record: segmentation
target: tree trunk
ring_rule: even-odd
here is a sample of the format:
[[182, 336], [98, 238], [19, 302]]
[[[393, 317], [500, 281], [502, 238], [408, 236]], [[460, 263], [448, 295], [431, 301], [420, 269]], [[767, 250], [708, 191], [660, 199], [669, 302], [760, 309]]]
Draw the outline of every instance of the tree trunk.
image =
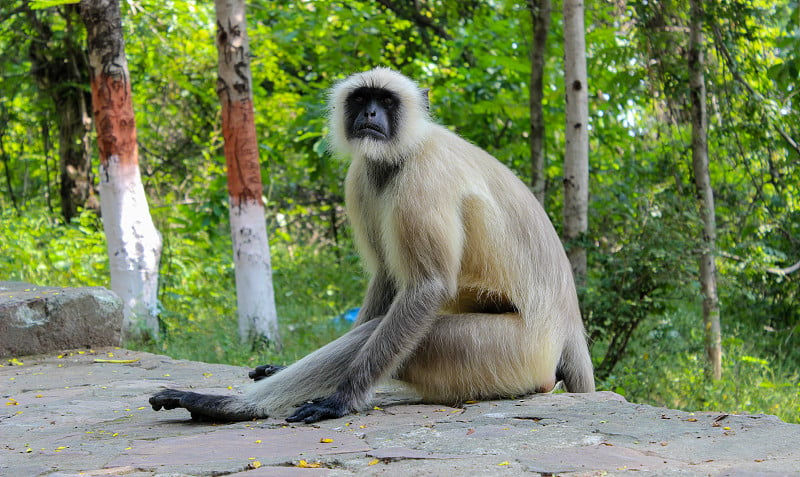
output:
[[240, 339], [246, 342], [256, 343], [262, 341], [280, 345], [272, 279], [270, 251], [266, 230], [264, 206], [262, 199], [262, 185], [251, 88], [252, 83], [249, 65], [250, 53], [246, 28], [244, 0], [216, 0], [217, 38], [219, 69], [217, 88], [222, 110], [224, 149], [228, 171], [228, 182], [230, 205], [230, 215], [235, 267]]
[[564, 28], [566, 118], [564, 172], [564, 240], [576, 283], [580, 286], [584, 282], [587, 268], [586, 249], [581, 243], [588, 228], [588, 98], [584, 27], [584, 6], [582, 0], [565, 0], [563, 6]]
[[551, 0], [529, 0], [528, 4], [532, 19], [533, 35], [530, 60], [531, 64], [530, 93], [530, 127], [531, 131], [530, 146], [532, 173], [532, 191], [543, 207], [545, 203], [546, 187], [546, 179], [544, 171], [545, 159], [545, 127], [543, 113], [543, 81], [545, 65], [545, 58], [551, 13]]
[[106, 235], [111, 275], [111, 288], [124, 301], [123, 339], [158, 337], [157, 302], [158, 269], [161, 250], [161, 239], [151, 219], [138, 165], [138, 152], [130, 83], [125, 54], [118, 0], [82, 0], [80, 5], [81, 15], [87, 29], [90, 77], [94, 115], [98, 138], [99, 158], [100, 198], [104, 230]]
[[86, 55], [78, 44], [72, 26], [72, 20], [77, 10], [76, 5], [63, 5], [66, 31], [60, 40], [54, 40], [61, 46], [53, 47], [53, 32], [47, 19], [40, 19], [41, 13], [28, 8], [27, 13], [36, 36], [30, 47], [29, 53], [32, 61], [31, 72], [42, 92], [52, 100], [57, 118], [59, 147], [61, 212], [65, 222], [78, 215], [80, 208], [98, 209], [98, 205], [92, 169], [89, 134], [91, 130], [90, 96], [81, 85], [86, 85], [88, 65]]
[[719, 380], [721, 376], [721, 335], [719, 303], [717, 293], [715, 256], [716, 240], [716, 231], [714, 197], [710, 179], [707, 134], [706, 92], [704, 78], [704, 56], [703, 33], [704, 15], [701, 0], [691, 0], [689, 64], [692, 129], [692, 160], [695, 183], [700, 212], [703, 224], [702, 249], [700, 255], [700, 280], [703, 297], [703, 315], [708, 367], [708, 376], [713, 380]]

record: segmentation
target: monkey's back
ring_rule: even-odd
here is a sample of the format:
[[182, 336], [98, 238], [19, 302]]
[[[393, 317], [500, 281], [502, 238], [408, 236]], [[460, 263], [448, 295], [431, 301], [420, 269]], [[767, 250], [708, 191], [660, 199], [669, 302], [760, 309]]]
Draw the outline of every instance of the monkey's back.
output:
[[438, 179], [442, 183], [426, 185], [452, 194], [464, 223], [463, 242], [457, 288], [475, 290], [487, 294], [497, 293], [501, 290], [511, 290], [509, 298], [528, 320], [533, 319], [540, 325], [551, 321], [552, 326], [562, 326], [566, 307], [567, 320], [582, 327], [570, 265], [558, 236], [544, 210], [525, 184], [508, 168], [491, 155], [438, 124], [431, 131], [424, 157], [435, 158], [438, 164], [431, 164], [429, 177]]

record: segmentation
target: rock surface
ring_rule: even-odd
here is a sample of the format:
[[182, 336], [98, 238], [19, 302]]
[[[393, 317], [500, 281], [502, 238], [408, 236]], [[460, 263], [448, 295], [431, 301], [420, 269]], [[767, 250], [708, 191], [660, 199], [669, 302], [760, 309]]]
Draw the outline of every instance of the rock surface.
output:
[[477, 402], [460, 408], [414, 403], [414, 398], [393, 384], [377, 393], [374, 410], [313, 425], [290, 425], [278, 419], [215, 425], [193, 423], [185, 410], [153, 412], [146, 399], [164, 385], [223, 394], [241, 392], [227, 386], [246, 384], [246, 368], [173, 360], [168, 357], [110, 348], [5, 360], [0, 372], [4, 402], [0, 410], [0, 475], [17, 476], [135, 476], [232, 475], [250, 477], [372, 475], [403, 476], [455, 475], [676, 476], [797, 476], [800, 469], [800, 425], [787, 424], [772, 416], [690, 413], [630, 403], [614, 393], [536, 395], [517, 400]]
[[20, 282], [0, 282], [0, 357], [44, 353], [58, 350], [94, 346], [112, 346], [120, 344], [123, 315], [121, 301], [113, 292], [101, 287], [68, 288], [42, 287]]

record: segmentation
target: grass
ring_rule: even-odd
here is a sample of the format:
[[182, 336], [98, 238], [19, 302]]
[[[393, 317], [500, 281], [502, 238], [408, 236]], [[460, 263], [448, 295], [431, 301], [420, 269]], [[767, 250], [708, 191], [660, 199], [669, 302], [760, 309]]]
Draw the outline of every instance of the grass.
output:
[[704, 373], [705, 359], [702, 330], [694, 324], [701, 321], [699, 311], [688, 308], [653, 320], [637, 332], [626, 356], [608, 379], [599, 384], [601, 388], [618, 392], [631, 401], [691, 411], [706, 411], [776, 415], [787, 422], [800, 423], [800, 371], [790, 358], [782, 359], [760, 346], [762, 330], [734, 329], [723, 342], [723, 366], [722, 379], [713, 383], [707, 380]]

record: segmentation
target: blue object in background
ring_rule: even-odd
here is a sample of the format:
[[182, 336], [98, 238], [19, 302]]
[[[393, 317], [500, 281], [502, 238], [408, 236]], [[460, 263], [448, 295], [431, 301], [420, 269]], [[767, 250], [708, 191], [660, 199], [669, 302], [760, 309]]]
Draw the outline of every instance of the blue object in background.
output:
[[350, 323], [354, 323], [359, 313], [360, 307], [356, 307], [357, 308], [352, 308], [346, 311], [336, 318]]

